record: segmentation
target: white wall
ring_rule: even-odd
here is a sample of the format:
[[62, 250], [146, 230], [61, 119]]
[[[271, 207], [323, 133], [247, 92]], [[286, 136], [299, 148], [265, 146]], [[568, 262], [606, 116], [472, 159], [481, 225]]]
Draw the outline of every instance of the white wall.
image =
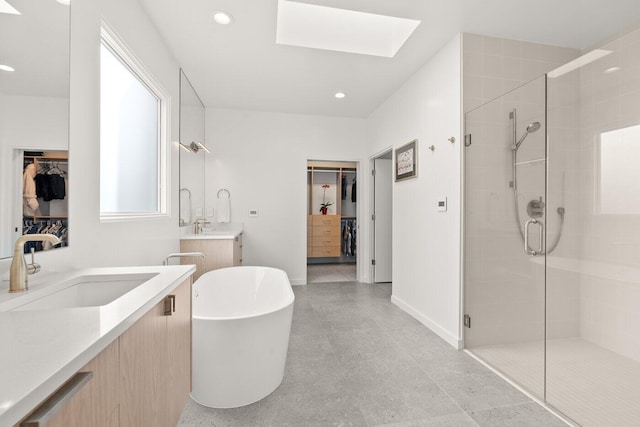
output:
[[[172, 144], [170, 149], [169, 194], [172, 209], [169, 217], [157, 220], [113, 223], [99, 223], [99, 56], [100, 22], [102, 16], [138, 56], [148, 69], [171, 95], [171, 140], [177, 140], [178, 124], [178, 95], [179, 69], [156, 30], [137, 2], [122, 0], [87, 0], [72, 3], [71, 18], [70, 154], [69, 201], [70, 217], [69, 248], [46, 253], [36, 256], [45, 270], [59, 270], [76, 267], [159, 264], [167, 254], [178, 249], [178, 211], [177, 207], [178, 189], [178, 160], [177, 147]], [[10, 260], [0, 261], [0, 272], [5, 274], [9, 267]]]
[[[244, 222], [243, 260], [246, 265], [265, 265], [284, 269], [293, 284], [306, 284], [307, 174], [307, 160], [360, 161], [364, 153], [365, 120], [359, 119], [312, 116], [240, 110], [214, 109], [208, 108], [206, 114], [207, 145], [212, 148], [212, 155], [207, 157], [206, 176], [206, 201], [214, 208], [218, 189], [225, 188], [231, 192], [231, 222]], [[248, 209], [259, 209], [259, 217], [248, 218]]]
[[[461, 345], [460, 320], [460, 265], [461, 133], [461, 37], [458, 35], [444, 46], [440, 51], [367, 119], [367, 156], [371, 157], [390, 146], [397, 147], [418, 138], [418, 178], [393, 184], [393, 276], [392, 301], [411, 314], [451, 344], [457, 347]], [[444, 196], [448, 198], [448, 212], [437, 212], [437, 201]], [[447, 140], [455, 136], [456, 141], [453, 145]], [[428, 149], [430, 145], [435, 145], [435, 152]]]

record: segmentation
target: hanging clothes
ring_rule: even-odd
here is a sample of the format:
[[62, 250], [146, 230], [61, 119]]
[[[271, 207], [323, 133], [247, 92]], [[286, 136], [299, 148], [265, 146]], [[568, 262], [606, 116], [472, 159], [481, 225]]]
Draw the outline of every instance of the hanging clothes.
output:
[[58, 237], [61, 241], [61, 243], [57, 245], [53, 245], [47, 242], [36, 241], [32, 241], [25, 243], [24, 252], [26, 254], [30, 253], [32, 248], [36, 251], [48, 250], [55, 247], [59, 247], [68, 246], [68, 220], [32, 219], [25, 218], [23, 221], [23, 235], [32, 234], [52, 234]]
[[58, 200], [64, 199], [66, 195], [66, 186], [65, 179], [61, 174], [55, 173], [44, 173], [36, 175], [35, 180], [36, 190], [37, 196], [45, 201]]
[[345, 175], [342, 175], [341, 182], [342, 196], [342, 200], [346, 200], [347, 198], [347, 179]]
[[23, 178], [23, 216], [32, 216], [36, 215], [39, 205], [37, 198], [36, 184], [35, 180], [36, 174], [36, 165], [33, 163], [27, 165], [24, 171]]
[[356, 196], [357, 183], [355, 178], [354, 178], [352, 186], [351, 201], [355, 204], [357, 199]]

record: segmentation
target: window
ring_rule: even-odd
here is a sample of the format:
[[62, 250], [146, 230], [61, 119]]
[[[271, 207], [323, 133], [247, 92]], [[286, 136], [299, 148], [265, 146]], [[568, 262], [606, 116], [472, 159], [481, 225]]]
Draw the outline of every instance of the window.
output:
[[600, 138], [599, 190], [601, 214], [640, 214], [640, 170], [638, 166], [640, 162], [640, 126], [633, 126], [601, 133]]
[[168, 96], [127, 48], [107, 27], [103, 26], [102, 30], [100, 60], [100, 202], [101, 220], [106, 221], [159, 216], [166, 214], [165, 175], [166, 148]]

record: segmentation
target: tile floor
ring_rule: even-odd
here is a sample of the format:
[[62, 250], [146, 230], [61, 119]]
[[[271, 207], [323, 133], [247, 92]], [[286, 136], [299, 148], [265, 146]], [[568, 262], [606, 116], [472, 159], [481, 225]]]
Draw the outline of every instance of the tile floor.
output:
[[206, 408], [189, 400], [178, 426], [385, 426], [389, 427], [450, 426], [532, 426], [559, 427], [565, 424], [462, 351], [457, 351], [411, 317], [390, 303], [391, 288], [389, 284], [360, 284], [352, 283], [329, 284], [325, 283], [294, 287], [296, 298], [287, 364], [283, 383], [274, 393], [257, 403], [241, 408], [221, 410]]
[[[584, 426], [640, 426], [640, 392], [638, 386], [640, 382], [640, 363], [620, 355], [579, 338], [549, 339], [546, 344], [546, 394], [547, 402], [566, 414], [572, 415], [576, 422]], [[545, 343], [539, 342], [508, 344], [479, 347], [473, 351], [484, 360], [489, 361], [495, 366], [500, 366], [506, 374], [520, 382], [523, 386], [532, 388], [541, 378], [540, 368], [544, 355], [540, 350]]]
[[309, 284], [314, 283], [355, 282], [356, 278], [356, 264], [325, 264], [321, 265], [307, 265], [307, 281]]

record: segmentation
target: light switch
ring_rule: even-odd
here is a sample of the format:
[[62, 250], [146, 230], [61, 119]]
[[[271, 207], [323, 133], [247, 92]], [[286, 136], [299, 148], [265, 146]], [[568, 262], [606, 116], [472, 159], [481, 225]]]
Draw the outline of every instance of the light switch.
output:
[[248, 217], [257, 217], [259, 216], [259, 212], [258, 209], [249, 209]]
[[203, 215], [203, 209], [200, 207], [195, 209], [195, 213], [196, 217], [202, 217]]
[[214, 209], [212, 207], [208, 207], [206, 211], [207, 213], [207, 217], [213, 217], [214, 215]]

